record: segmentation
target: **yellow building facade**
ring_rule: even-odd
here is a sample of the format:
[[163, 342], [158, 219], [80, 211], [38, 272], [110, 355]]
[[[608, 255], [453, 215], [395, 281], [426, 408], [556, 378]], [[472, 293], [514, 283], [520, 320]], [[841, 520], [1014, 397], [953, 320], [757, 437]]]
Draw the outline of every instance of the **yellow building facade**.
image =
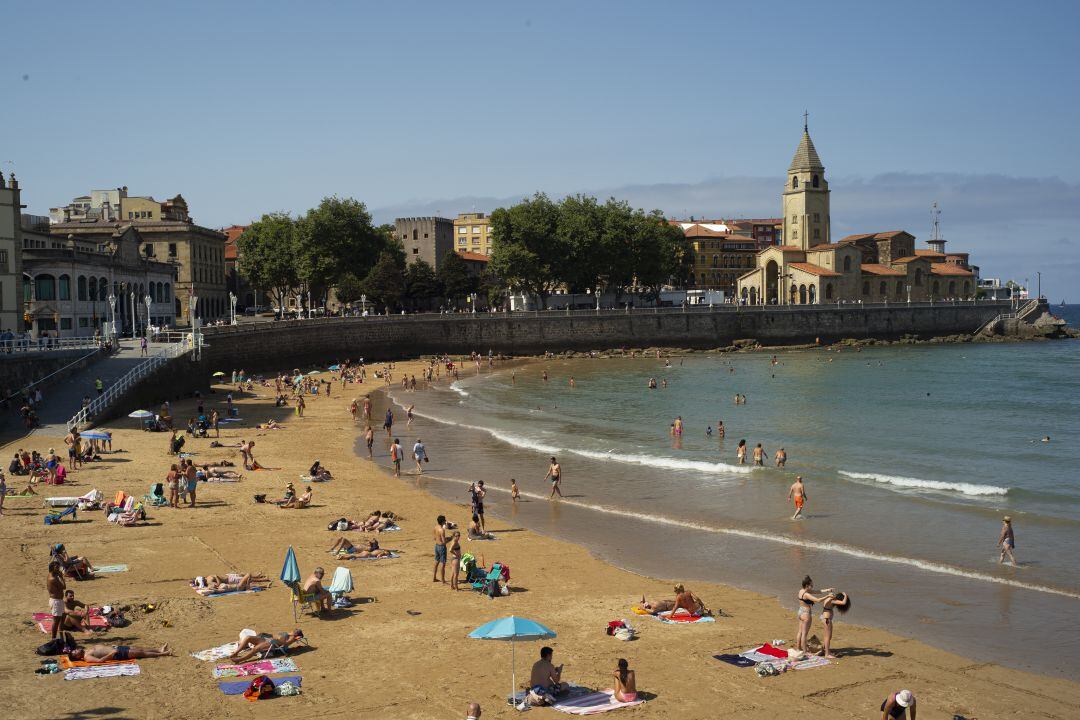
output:
[[471, 253], [489, 256], [491, 252], [491, 243], [492, 239], [490, 217], [483, 213], [462, 213], [453, 221], [454, 229], [454, 250], [458, 253]]

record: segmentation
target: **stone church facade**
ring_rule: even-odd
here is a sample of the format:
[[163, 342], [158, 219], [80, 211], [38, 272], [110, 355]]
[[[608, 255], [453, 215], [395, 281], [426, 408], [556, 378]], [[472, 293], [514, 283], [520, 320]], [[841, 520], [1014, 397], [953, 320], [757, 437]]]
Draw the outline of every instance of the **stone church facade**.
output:
[[782, 199], [784, 245], [769, 247], [757, 253], [755, 268], [738, 278], [737, 301], [746, 304], [812, 304], [846, 302], [899, 302], [975, 298], [978, 270], [969, 266], [967, 253], [944, 253], [945, 240], [935, 240], [926, 249], [915, 249], [915, 236], [902, 230], [852, 235], [833, 242], [831, 236], [830, 193], [824, 167], [809, 135], [806, 126], [789, 169]]

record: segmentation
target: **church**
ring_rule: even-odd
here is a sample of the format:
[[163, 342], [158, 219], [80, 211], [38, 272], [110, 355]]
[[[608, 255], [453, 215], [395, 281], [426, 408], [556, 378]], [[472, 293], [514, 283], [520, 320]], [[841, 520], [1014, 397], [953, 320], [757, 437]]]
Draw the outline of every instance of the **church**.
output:
[[756, 268], [738, 277], [737, 300], [744, 304], [813, 304], [847, 302], [901, 302], [975, 298], [978, 270], [968, 265], [968, 253], [945, 253], [945, 241], [935, 236], [923, 249], [915, 249], [915, 236], [902, 230], [850, 235], [835, 242], [831, 239], [830, 194], [824, 167], [804, 123], [804, 132], [788, 171], [782, 198], [784, 244], [765, 248], [756, 254]]

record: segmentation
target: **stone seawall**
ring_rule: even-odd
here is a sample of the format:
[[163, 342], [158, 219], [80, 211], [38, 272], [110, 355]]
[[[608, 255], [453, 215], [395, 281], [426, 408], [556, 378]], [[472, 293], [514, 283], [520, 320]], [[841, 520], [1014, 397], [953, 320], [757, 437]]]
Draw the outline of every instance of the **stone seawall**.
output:
[[255, 369], [280, 369], [285, 365], [345, 358], [386, 359], [442, 353], [494, 352], [510, 355], [540, 354], [546, 351], [583, 350], [659, 346], [708, 349], [726, 346], [740, 339], [754, 339], [770, 345], [829, 342], [845, 338], [896, 339], [908, 334], [926, 337], [972, 333], [997, 316], [1010, 311], [1007, 301], [953, 304], [802, 306], [795, 308], [706, 308], [646, 310], [563, 313], [559, 310], [537, 313], [458, 315], [422, 315], [358, 318], [333, 318], [299, 321], [254, 323], [223, 328], [207, 328], [202, 363], [208, 370]]

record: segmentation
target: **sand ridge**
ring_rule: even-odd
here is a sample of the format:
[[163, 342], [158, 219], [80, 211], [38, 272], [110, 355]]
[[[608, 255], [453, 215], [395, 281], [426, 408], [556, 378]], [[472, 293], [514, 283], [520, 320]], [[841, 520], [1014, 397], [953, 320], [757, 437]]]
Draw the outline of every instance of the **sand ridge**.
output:
[[[351, 422], [349, 400], [381, 387], [376, 383], [332, 385], [332, 395], [308, 401], [304, 419], [274, 405], [272, 387], [234, 395], [245, 423], [223, 426], [221, 443], [255, 438], [258, 462], [274, 470], [247, 472], [240, 483], [199, 484], [197, 509], [155, 508], [144, 526], [123, 528], [107, 523], [102, 512], [80, 513], [76, 523], [44, 527], [40, 498], [8, 498], [0, 525], [5, 551], [0, 557], [7, 597], [0, 614], [10, 642], [0, 659], [10, 716], [22, 718], [114, 718], [351, 717], [368, 714], [397, 718], [464, 717], [468, 701], [480, 701], [487, 717], [512, 717], [515, 713], [500, 702], [510, 689], [510, 648], [506, 643], [469, 640], [466, 633], [487, 621], [510, 614], [532, 618], [556, 630], [555, 662], [565, 664], [564, 679], [597, 688], [609, 687], [616, 660], [627, 657], [648, 702], [639, 708], [617, 711], [620, 718], [771, 718], [792, 713], [843, 718], [879, 717], [878, 706], [887, 693], [906, 686], [916, 694], [924, 717], [1074, 717], [1078, 684], [978, 663], [883, 631], [838, 621], [833, 649], [843, 657], [833, 665], [765, 679], [712, 659], [715, 654], [741, 651], [774, 638], [792, 638], [796, 621], [775, 599], [718, 585], [696, 582], [691, 589], [726, 614], [714, 623], [676, 627], [631, 615], [629, 605], [636, 596], [670, 596], [671, 581], [644, 578], [598, 561], [583, 548], [490, 519], [497, 543], [463, 543], [463, 550], [511, 565], [513, 593], [495, 600], [432, 582], [432, 529], [438, 513], [465, 525], [468, 505], [445, 502], [423, 492], [407, 457], [402, 480], [390, 477], [386, 437], [376, 417], [375, 464], [357, 458], [352, 450], [363, 425]], [[261, 572], [277, 578], [288, 545], [294, 546], [304, 576], [316, 567], [350, 566], [360, 604], [322, 619], [306, 616], [299, 621], [313, 648], [293, 654], [303, 679], [303, 695], [252, 704], [220, 694], [208, 664], [187, 655], [234, 639], [242, 627], [278, 632], [294, 625], [289, 591], [277, 582], [266, 592], [212, 599], [197, 596], [186, 584], [191, 576], [231, 570]], [[65, 682], [61, 676], [35, 676], [40, 659], [32, 650], [46, 639], [30, 621], [31, 613], [46, 609], [44, 586], [49, 545], [56, 541], [99, 564], [127, 563], [130, 571], [68, 584], [85, 603], [122, 605], [157, 604], [154, 613], [131, 613], [132, 625], [105, 633], [102, 643], [174, 646], [178, 657], [143, 660], [141, 676]], [[50, 494], [75, 495], [97, 487], [108, 497], [121, 489], [140, 496], [168, 470], [167, 435], [140, 432], [132, 419], [108, 423], [120, 452], [71, 473], [77, 484]], [[325, 552], [340, 533], [326, 531], [327, 523], [338, 517], [362, 518], [375, 507], [404, 515], [403, 531], [378, 535], [381, 545], [401, 552], [399, 560], [338, 562]], [[312, 508], [289, 511], [252, 501], [256, 492], [279, 498], [286, 481], [296, 482], [316, 457], [334, 473], [334, 481], [315, 485]], [[238, 449], [209, 449], [210, 440], [188, 439], [197, 462], [227, 458], [240, 465]], [[622, 642], [603, 634], [608, 620], [629, 618], [641, 634], [634, 642]], [[517, 643], [517, 680], [523, 684], [541, 643]], [[8, 457], [20, 446], [44, 451], [62, 445], [62, 438], [35, 436], [4, 445]], [[400, 416], [396, 433], [408, 453], [416, 437]], [[174, 403], [174, 416], [184, 420], [195, 411], [193, 399]], [[286, 425], [285, 431], [256, 430], [254, 424], [273, 418]], [[217, 386], [206, 405], [223, 407], [226, 386]], [[403, 361], [394, 371], [420, 375], [420, 363]], [[499, 492], [488, 496], [488, 505], [510, 502]], [[556, 718], [553, 710], [536, 708], [533, 712]], [[367, 535], [346, 533], [354, 541]]]

